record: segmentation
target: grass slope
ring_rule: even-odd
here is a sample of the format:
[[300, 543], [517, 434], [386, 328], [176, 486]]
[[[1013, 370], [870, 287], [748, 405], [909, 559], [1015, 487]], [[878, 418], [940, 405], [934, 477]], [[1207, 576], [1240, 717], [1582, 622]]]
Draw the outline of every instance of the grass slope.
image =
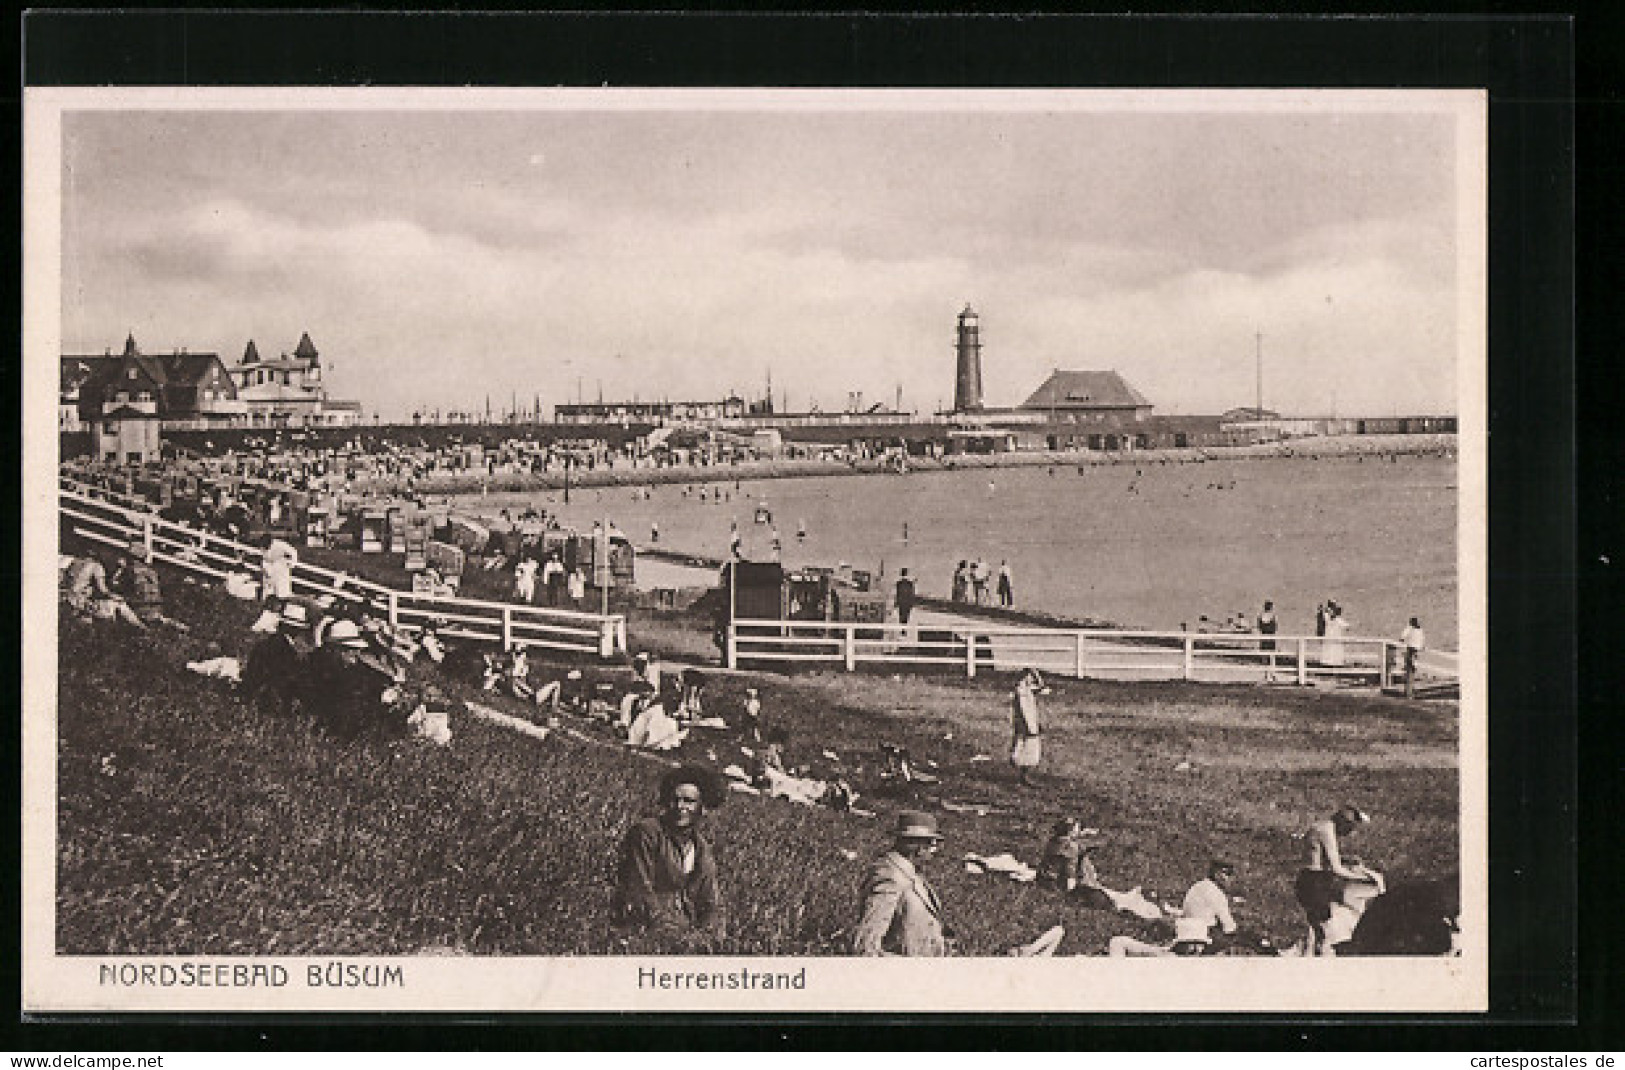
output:
[[[618, 951], [606, 934], [608, 878], [617, 841], [633, 818], [649, 812], [662, 764], [579, 729], [537, 742], [458, 713], [448, 749], [413, 741], [340, 743], [303, 723], [249, 710], [221, 685], [186, 672], [186, 659], [247, 650], [254, 608], [165, 571], [171, 613], [193, 625], [190, 635], [137, 635], [115, 624], [65, 621], [60, 632], [58, 945], [64, 953], [389, 953], [568, 954]], [[942, 812], [947, 848], [933, 876], [967, 954], [993, 954], [1060, 921], [1069, 928], [1061, 953], [1100, 954], [1110, 934], [1135, 931], [1134, 922], [1067, 904], [1043, 889], [963, 872], [960, 854], [1007, 851], [1034, 863], [1050, 821], [1069, 813], [1108, 834], [1097, 863], [1110, 886], [1142, 884], [1175, 897], [1220, 853], [1241, 865], [1239, 919], [1290, 941], [1299, 925], [1290, 885], [1302, 827], [1345, 800], [1365, 805], [1379, 816], [1362, 853], [1397, 877], [1441, 875], [1456, 869], [1456, 708], [1312, 691], [1059, 681], [1049, 700], [1043, 788], [1018, 789], [1002, 759], [1007, 739], [1007, 680], [820, 674], [719, 676], [707, 706], [729, 716], [748, 682], [762, 687], [766, 721], [790, 730], [789, 760], [828, 774], [827, 748], [878, 816], [870, 819], [737, 794], [713, 818], [733, 953], [826, 954], [843, 952], [865, 860], [886, 846], [890, 817], [900, 805], [956, 803], [988, 812]], [[936, 764], [943, 784], [913, 798], [874, 798], [876, 746], [887, 739]], [[684, 757], [741, 761], [731, 736], [696, 733]], [[471, 684], [451, 681], [449, 692], [473, 698]]]

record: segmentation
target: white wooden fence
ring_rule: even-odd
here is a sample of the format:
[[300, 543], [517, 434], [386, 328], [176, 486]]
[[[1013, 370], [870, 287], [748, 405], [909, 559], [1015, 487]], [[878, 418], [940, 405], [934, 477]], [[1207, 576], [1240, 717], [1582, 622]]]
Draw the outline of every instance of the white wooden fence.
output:
[[[1122, 680], [1182, 680], [1236, 683], [1293, 683], [1305, 687], [1313, 681], [1367, 682], [1386, 688], [1401, 681], [1404, 651], [1399, 644], [1379, 638], [1349, 637], [1342, 641], [1341, 655], [1321, 638], [1274, 635], [1275, 650], [1263, 649], [1264, 636], [1178, 632], [988, 627], [963, 624], [882, 624], [737, 620], [727, 628], [725, 662], [732, 668], [792, 663], [827, 663], [855, 672], [859, 665], [944, 667], [974, 677], [979, 670], [1012, 671], [1030, 666], [1055, 675]], [[1426, 652], [1419, 661], [1419, 673], [1433, 683], [1456, 683], [1455, 654]]]
[[[417, 631], [433, 620], [443, 635], [514, 645], [591, 653], [607, 659], [627, 650], [625, 616], [618, 614], [598, 614], [415, 593], [395, 589], [302, 561], [291, 570], [296, 594], [327, 595], [369, 608], [397, 627]], [[233, 572], [259, 573], [263, 550], [185, 525], [164, 520], [154, 513], [65, 488], [59, 490], [59, 513], [75, 535], [119, 548], [139, 540], [155, 560], [220, 579]]]

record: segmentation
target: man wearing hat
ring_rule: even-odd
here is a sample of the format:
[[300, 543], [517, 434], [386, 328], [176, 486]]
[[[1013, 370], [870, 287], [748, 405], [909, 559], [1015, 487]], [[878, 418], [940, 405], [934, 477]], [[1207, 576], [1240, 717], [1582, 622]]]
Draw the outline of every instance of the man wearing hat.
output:
[[304, 655], [299, 648], [299, 638], [309, 626], [308, 611], [302, 603], [290, 601], [282, 603], [276, 624], [276, 630], [259, 641], [248, 653], [242, 677], [242, 693], [251, 704], [264, 704], [277, 713], [290, 712], [307, 672]]
[[322, 646], [307, 664], [308, 699], [317, 717], [325, 727], [341, 738], [354, 739], [371, 728], [384, 726], [387, 706], [385, 695], [397, 682], [388, 669], [366, 654], [371, 645], [354, 621], [340, 618], [327, 630]]
[[868, 956], [892, 955], [939, 958], [948, 952], [939, 899], [919, 871], [936, 853], [942, 839], [933, 813], [906, 809], [898, 814], [894, 846], [871, 864], [864, 881], [862, 914], [853, 936], [853, 953]]
[[718, 892], [717, 866], [711, 842], [705, 833], [706, 812], [722, 804], [726, 792], [716, 776], [700, 766], [686, 766], [666, 772], [658, 787], [659, 814], [634, 823], [625, 836], [620, 847], [611, 904], [612, 925], [626, 934], [649, 931], [664, 935], [685, 934], [689, 939], [718, 940], [725, 932], [725, 916]]

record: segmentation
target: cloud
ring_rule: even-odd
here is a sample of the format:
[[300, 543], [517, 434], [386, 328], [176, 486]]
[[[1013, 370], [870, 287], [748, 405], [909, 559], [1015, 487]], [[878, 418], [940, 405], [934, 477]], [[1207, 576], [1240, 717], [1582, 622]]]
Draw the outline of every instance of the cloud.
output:
[[[1265, 120], [931, 117], [917, 121], [664, 114], [659, 116], [301, 117], [91, 125], [75, 133], [64, 223], [64, 334], [70, 346], [99, 352], [133, 327], [150, 348], [216, 348], [233, 359], [251, 336], [268, 352], [289, 347], [305, 329], [335, 365], [330, 387], [393, 414], [540, 393], [548, 403], [590, 393], [712, 397], [734, 388], [757, 393], [769, 368], [794, 405], [837, 405], [849, 390], [928, 409], [952, 396], [954, 316], [967, 300], [982, 311], [989, 401], [1017, 403], [1054, 367], [1118, 367], [1164, 410], [1213, 411], [1252, 401], [1254, 332], [1265, 333], [1267, 404], [1301, 410], [1451, 406], [1454, 377], [1454, 224], [1437, 124], [1376, 120], [1295, 127]], [[168, 167], [120, 168], [134, 147]]]

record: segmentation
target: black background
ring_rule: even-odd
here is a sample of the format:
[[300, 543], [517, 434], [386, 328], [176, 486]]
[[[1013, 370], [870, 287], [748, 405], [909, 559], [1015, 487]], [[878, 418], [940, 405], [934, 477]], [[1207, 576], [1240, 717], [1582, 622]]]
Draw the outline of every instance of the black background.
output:
[[[988, 10], [954, 15], [700, 13], [584, 15], [308, 12], [220, 8], [110, 13], [39, 9], [19, 18], [23, 85], [306, 85], [1126, 87], [1487, 87], [1490, 101], [1490, 505], [1491, 1013], [1480, 1016], [1181, 1017], [1069, 1016], [714, 1018], [626, 1016], [376, 1017], [142, 1018], [9, 1021], [0, 1048], [43, 1052], [239, 1048], [271, 1049], [976, 1047], [985, 1048], [1572, 1050], [1620, 1047], [1610, 1008], [1623, 1012], [1618, 934], [1625, 884], [1615, 828], [1625, 813], [1610, 627], [1622, 546], [1607, 512], [1625, 462], [1609, 327], [1619, 255], [1609, 232], [1621, 188], [1607, 147], [1617, 133], [1618, 35], [1596, 14], [1319, 17], [1305, 12], [1244, 16], [1017, 16]], [[1593, 318], [1576, 364], [1576, 236]], [[17, 955], [0, 950], [0, 979], [21, 1007]], [[1588, 216], [1576, 227], [1576, 133], [1589, 157], [1578, 188]], [[19, 917], [17, 881], [3, 882], [9, 918]], [[1580, 524], [1580, 491], [1594, 510]]]

